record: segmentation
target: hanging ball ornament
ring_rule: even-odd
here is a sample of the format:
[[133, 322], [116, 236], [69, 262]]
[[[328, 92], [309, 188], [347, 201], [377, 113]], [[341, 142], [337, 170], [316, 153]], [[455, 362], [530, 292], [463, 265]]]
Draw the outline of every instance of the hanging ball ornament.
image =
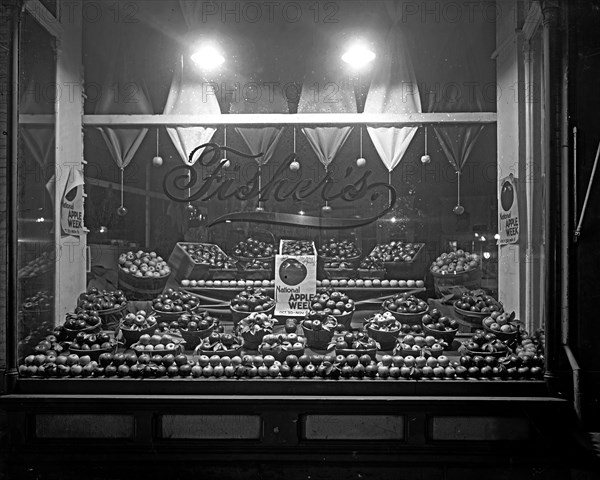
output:
[[421, 157], [421, 163], [424, 164], [429, 164], [431, 161], [431, 157], [427, 154], [426, 154]]
[[366, 165], [367, 162], [365, 158], [361, 157], [357, 159], [356, 162], [357, 167], [362, 168]]
[[332, 211], [332, 207], [328, 205], [324, 205], [322, 208], [322, 210], [324, 213], [328, 213]]
[[461, 205], [456, 205], [453, 209], [453, 213], [456, 215], [462, 215], [464, 212], [464, 207]]
[[128, 212], [127, 208], [124, 206], [119, 206], [117, 210], [117, 214], [120, 216], [126, 216]]
[[230, 161], [226, 158], [223, 158], [221, 161], [223, 168], [228, 169], [231, 165]]
[[162, 166], [163, 164], [163, 158], [160, 156], [154, 156], [152, 160], [153, 166], [158, 167]]
[[290, 163], [289, 168], [292, 171], [298, 171], [300, 168], [300, 164], [298, 161], [294, 160], [294, 161]]
[[265, 209], [261, 206], [257, 206], [255, 209], [256, 212], [263, 212], [264, 210]]

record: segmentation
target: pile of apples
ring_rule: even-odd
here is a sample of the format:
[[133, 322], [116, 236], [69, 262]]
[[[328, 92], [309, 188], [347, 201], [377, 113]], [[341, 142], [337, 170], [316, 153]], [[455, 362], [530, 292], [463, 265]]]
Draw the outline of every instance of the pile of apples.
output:
[[383, 262], [380, 258], [370, 255], [362, 260], [359, 265], [359, 269], [370, 270], [374, 270], [381, 271], [385, 269]]
[[191, 258], [194, 263], [199, 264], [208, 264], [210, 268], [217, 269], [236, 269], [235, 261], [223, 252], [217, 245], [211, 244], [184, 244], [180, 246]]
[[364, 324], [365, 328], [367, 328], [384, 332], [401, 332], [402, 324], [389, 312], [384, 312], [382, 313], [377, 313], [372, 318], [366, 319]]
[[141, 310], [135, 313], [130, 312], [125, 315], [122, 322], [122, 327], [128, 330], [138, 331], [143, 330], [157, 326], [157, 320], [155, 316], [151, 314], [148, 314], [145, 310]]
[[216, 352], [234, 350], [241, 348], [243, 341], [238, 337], [229, 333], [213, 332], [209, 337], [204, 338], [196, 348], [199, 350]]
[[323, 292], [314, 299], [311, 305], [311, 312], [323, 312], [327, 315], [339, 316], [353, 312], [355, 309], [354, 301], [345, 294], [338, 291], [331, 291], [329, 292]]
[[304, 350], [306, 343], [306, 338], [295, 333], [291, 333], [287, 334], [268, 334], [263, 337], [263, 342], [258, 349], [265, 355], [268, 351], [270, 355], [271, 352], [278, 355], [285, 352]]
[[448, 317], [443, 315], [438, 309], [431, 309], [428, 313], [423, 315], [422, 320], [422, 324], [428, 327], [429, 329], [441, 332], [449, 332], [458, 330], [459, 324], [457, 320]]
[[254, 258], [251, 262], [248, 263], [243, 267], [247, 270], [270, 270], [272, 269], [272, 265], [270, 262], [266, 261], [262, 261], [259, 259]]
[[122, 290], [111, 291], [103, 290], [99, 290], [95, 287], [91, 287], [86, 292], [79, 295], [76, 312], [80, 310], [87, 311], [98, 311], [111, 310], [115, 308], [123, 307], [127, 304], [127, 300]]
[[231, 301], [231, 307], [235, 310], [241, 312], [260, 312], [267, 311], [273, 308], [275, 304], [274, 299], [266, 295], [266, 290], [262, 288], [257, 288], [249, 287], [236, 295]]
[[330, 344], [330, 348], [340, 349], [367, 350], [376, 349], [377, 345], [376, 341], [368, 336], [367, 332], [356, 331], [351, 332], [341, 332], [334, 335]]
[[116, 345], [116, 341], [106, 332], [100, 332], [96, 334], [90, 334], [82, 332], [79, 332], [68, 348], [72, 350], [104, 350], [113, 349]]
[[65, 323], [63, 324], [64, 328], [74, 331], [78, 331], [90, 328], [91, 327], [95, 327], [101, 324], [101, 319], [95, 311], [90, 311], [89, 313], [84, 310], [80, 310], [79, 312], [75, 313], [67, 313]]
[[176, 313], [189, 312], [198, 306], [199, 303], [193, 295], [182, 292], [169, 288], [152, 301], [152, 306], [155, 312], [162, 313]]
[[23, 377], [43, 377], [47, 378], [54, 377], [70, 377], [89, 376], [94, 370], [98, 362], [93, 362], [88, 355], [80, 356], [76, 354], [57, 354], [53, 352], [49, 352], [45, 354], [30, 355], [24, 358], [23, 362], [18, 369], [19, 375]]
[[483, 355], [490, 353], [508, 353], [509, 349], [506, 343], [497, 338], [495, 334], [491, 333], [487, 333], [484, 331], [479, 329], [471, 336], [473, 337], [462, 343], [464, 347], [471, 352]]
[[447, 356], [441, 355], [437, 358], [433, 356], [393, 355], [384, 355], [375, 367], [375, 376], [381, 379], [397, 379], [401, 378], [408, 379], [447, 379], [464, 378], [467, 373], [467, 369], [459, 365], [458, 362], [452, 362]]
[[[319, 256], [327, 258], [327, 259], [338, 263], [345, 260], [354, 259], [360, 256], [360, 252], [355, 243], [349, 240], [345, 240], [339, 241], [332, 238], [321, 245], [318, 250]], [[334, 269], [338, 267], [330, 267]]]
[[330, 331], [335, 330], [338, 324], [334, 317], [327, 314], [323, 311], [313, 311], [308, 312], [305, 319], [301, 323], [302, 328], [313, 331], [325, 330]]
[[457, 274], [470, 271], [475, 269], [480, 268], [480, 256], [477, 254], [472, 254], [461, 249], [447, 253], [442, 253], [432, 264], [430, 268], [432, 273], [441, 274]]
[[282, 240], [281, 255], [292, 255], [296, 256], [303, 255], [314, 255], [314, 247], [313, 242], [305, 240]]
[[518, 324], [514, 323], [513, 322], [515, 318], [515, 313], [513, 312], [509, 314], [505, 312], [501, 313], [498, 311], [493, 311], [490, 315], [482, 320], [482, 324], [494, 332], [498, 332], [510, 334], [517, 332], [519, 328]]
[[211, 316], [206, 310], [199, 313], [185, 313], [180, 315], [178, 319], [170, 322], [169, 327], [170, 330], [180, 330], [193, 332], [198, 331], [204, 331], [209, 329], [214, 325], [219, 324], [219, 320], [215, 317]]
[[155, 334], [153, 335], [145, 334], [141, 335], [137, 343], [133, 344], [131, 348], [137, 352], [137, 353], [150, 352], [172, 351], [178, 348], [178, 342], [175, 338], [168, 334]]
[[159, 278], [168, 276], [171, 272], [170, 268], [165, 260], [155, 252], [146, 252], [141, 249], [136, 252], [130, 251], [119, 256], [119, 267], [125, 272], [138, 277], [151, 278]]
[[236, 280], [207, 280], [183, 279], [180, 283], [182, 287], [187, 288], [189, 287], [194, 288], [214, 287], [219, 288], [223, 287], [226, 288], [230, 288], [239, 287], [244, 288], [257, 287], [255, 288], [273, 286], [275, 282], [272, 280], [242, 280], [244, 279]]
[[481, 313], [501, 312], [503, 309], [502, 304], [500, 303], [493, 297], [480, 290], [475, 290], [473, 291], [463, 293], [459, 299], [454, 304], [455, 307], [462, 310]]
[[424, 301], [409, 293], [398, 293], [391, 298], [384, 301], [383, 304], [384, 309], [386, 309], [392, 312], [405, 313], [418, 313], [425, 312], [429, 309], [427, 302]]
[[241, 320], [237, 325], [237, 329], [240, 334], [246, 333], [255, 334], [260, 332], [271, 333], [277, 321], [273, 316], [265, 313], [257, 312], [253, 312]]
[[55, 264], [54, 251], [50, 252], [45, 252], [37, 258], [31, 261], [19, 269], [18, 274], [18, 279], [25, 279], [34, 278], [52, 269]]
[[423, 245], [418, 243], [407, 243], [400, 241], [393, 241], [386, 244], [381, 244], [376, 246], [369, 255], [383, 262], [403, 262], [408, 263], [412, 262], [415, 256]]
[[432, 355], [436, 356], [440, 354], [444, 349], [448, 347], [447, 343], [430, 335], [427, 336], [407, 334], [399, 338], [394, 351], [397, 352], [410, 350], [414, 352], [414, 355], [419, 356], [419, 355], [426, 356]]
[[275, 252], [275, 248], [273, 244], [269, 242], [260, 241], [253, 238], [248, 238], [248, 240], [238, 242], [235, 247], [233, 253], [237, 257], [264, 259], [273, 257]]

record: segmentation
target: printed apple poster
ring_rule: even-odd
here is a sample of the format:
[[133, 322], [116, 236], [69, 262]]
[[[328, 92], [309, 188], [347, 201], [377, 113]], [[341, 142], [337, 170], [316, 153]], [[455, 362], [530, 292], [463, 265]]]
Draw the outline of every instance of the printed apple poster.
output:
[[275, 294], [276, 306], [275, 315], [288, 316], [304, 316], [310, 309], [311, 300], [316, 293], [316, 285], [317, 261], [315, 255], [304, 255], [298, 256], [280, 255], [276, 255], [275, 262]]
[[84, 179], [81, 170], [71, 167], [69, 175], [61, 201], [61, 225], [63, 233], [67, 235], [79, 236], [84, 233], [83, 218], [84, 207], [83, 200], [83, 191]]
[[499, 183], [499, 236], [498, 245], [504, 245], [517, 243], [519, 238], [519, 219], [517, 195], [517, 190], [516, 185], [517, 179], [512, 174], [501, 179]]

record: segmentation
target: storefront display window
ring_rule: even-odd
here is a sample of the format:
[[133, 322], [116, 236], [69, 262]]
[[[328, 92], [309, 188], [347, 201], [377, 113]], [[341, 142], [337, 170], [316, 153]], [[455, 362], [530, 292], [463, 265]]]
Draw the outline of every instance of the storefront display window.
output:
[[[232, 378], [396, 380], [539, 382], [544, 376], [544, 302], [546, 181], [540, 113], [523, 99], [523, 94], [542, 95], [539, 33], [527, 38], [528, 50], [498, 45], [514, 13], [497, 2], [458, 2], [452, 12], [437, 2], [423, 2], [418, 12], [399, 2], [248, 3], [163, 1], [101, 3], [88, 1], [71, 9], [57, 1], [60, 28], [48, 30], [39, 20], [42, 3], [27, 8], [21, 26], [19, 50], [19, 284], [18, 355], [20, 379], [34, 388], [57, 377], [228, 380]], [[525, 68], [536, 91], [524, 92], [519, 81]], [[520, 129], [528, 131], [527, 138], [515, 146]]]

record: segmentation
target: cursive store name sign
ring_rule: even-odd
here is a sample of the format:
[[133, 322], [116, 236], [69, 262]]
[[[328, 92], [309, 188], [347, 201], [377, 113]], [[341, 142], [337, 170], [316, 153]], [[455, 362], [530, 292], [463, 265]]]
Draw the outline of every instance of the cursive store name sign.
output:
[[342, 181], [334, 181], [331, 172], [327, 172], [318, 180], [307, 178], [292, 180], [288, 179], [285, 174], [291, 163], [299, 158], [295, 153], [290, 153], [269, 179], [260, 181], [260, 169], [244, 184], [223, 175], [224, 164], [221, 160], [224, 151], [246, 158], [255, 159], [263, 155], [249, 155], [227, 147], [222, 147], [215, 143], [206, 143], [195, 148], [190, 154], [190, 162], [198, 150], [204, 149], [197, 161], [201, 167], [214, 167], [211, 173], [205, 178], [200, 178], [194, 166], [183, 165], [175, 167], [168, 172], [163, 180], [163, 188], [166, 196], [175, 202], [186, 202], [235, 199], [246, 201], [256, 199], [261, 202], [272, 200], [282, 202], [289, 199], [301, 201], [318, 194], [324, 203], [338, 200], [353, 202], [366, 197], [373, 201], [383, 195], [389, 196], [390, 202], [386, 207], [371, 216], [361, 218], [317, 217], [306, 215], [261, 211], [228, 213], [212, 221], [209, 226], [225, 222], [254, 222], [322, 228], [353, 228], [371, 223], [390, 211], [396, 200], [396, 191], [391, 185], [381, 182], [371, 182], [372, 170], [364, 170], [360, 176], [356, 176], [352, 167], [347, 167]]

